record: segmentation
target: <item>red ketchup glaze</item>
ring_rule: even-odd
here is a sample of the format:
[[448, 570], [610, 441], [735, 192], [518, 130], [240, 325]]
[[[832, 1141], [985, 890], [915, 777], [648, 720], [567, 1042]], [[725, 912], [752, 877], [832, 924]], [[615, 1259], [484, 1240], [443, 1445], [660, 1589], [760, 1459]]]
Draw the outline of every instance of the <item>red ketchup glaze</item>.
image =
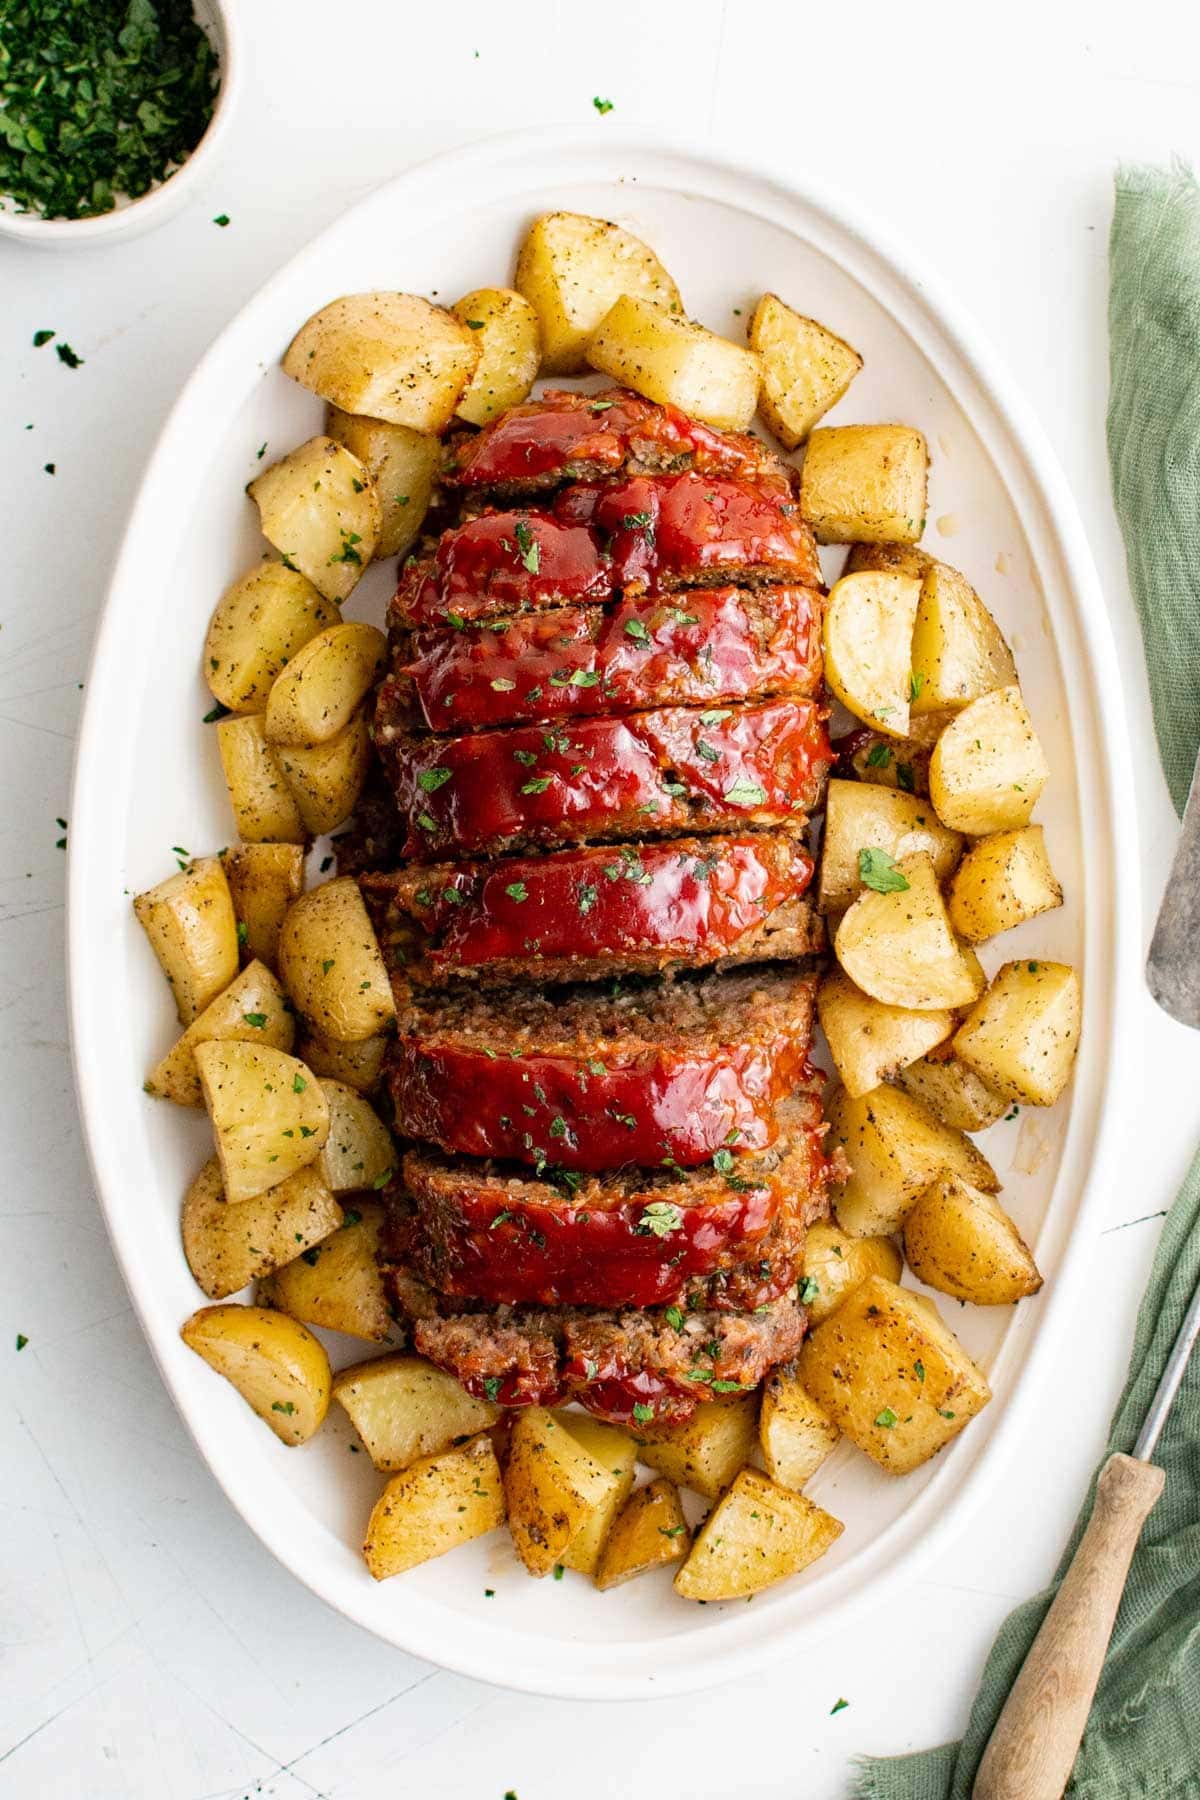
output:
[[612, 592], [612, 573], [595, 534], [584, 524], [568, 523], [534, 510], [490, 512], [442, 534], [431, 563], [418, 563], [405, 570], [389, 611], [389, 624], [460, 621], [570, 602], [607, 600]]
[[682, 1392], [663, 1377], [645, 1370], [589, 1378], [583, 1359], [573, 1357], [566, 1366], [566, 1375], [574, 1391], [573, 1396], [591, 1413], [614, 1424], [625, 1425], [667, 1425], [684, 1423], [693, 1415], [699, 1402], [695, 1394]]
[[692, 1054], [661, 1049], [620, 1065], [565, 1054], [488, 1057], [483, 1050], [401, 1035], [390, 1057], [387, 1077], [400, 1133], [435, 1143], [448, 1152], [600, 1172], [630, 1163], [653, 1167], [669, 1159], [682, 1168], [698, 1167], [730, 1141], [741, 1151], [765, 1150], [777, 1137], [776, 1103], [810, 1078], [804, 1045], [785, 1035], [769, 1045], [731, 1044]]
[[813, 873], [813, 861], [798, 841], [783, 848], [776, 840], [751, 837], [723, 839], [702, 856], [674, 845], [648, 846], [641, 852], [595, 848], [546, 857], [512, 857], [493, 869], [457, 870], [448, 883], [461, 898], [457, 904], [447, 900], [443, 889], [431, 894], [425, 913], [438, 940], [428, 957], [435, 969], [466, 968], [514, 958], [577, 959], [643, 951], [666, 957], [707, 951], [712, 960], [731, 950], [778, 906], [805, 893]]
[[473, 1376], [456, 1372], [463, 1387], [475, 1397], [488, 1400], [505, 1407], [539, 1406], [552, 1407], [559, 1405], [568, 1397], [568, 1390], [564, 1382], [556, 1376], [533, 1370], [513, 1370], [500, 1377]]
[[621, 470], [629, 457], [652, 466], [678, 466], [687, 463], [712, 472], [755, 473], [773, 460], [763, 443], [743, 434], [726, 434], [696, 422], [671, 407], [657, 405], [622, 389], [591, 395], [549, 389], [539, 401], [509, 409], [501, 419], [456, 445], [447, 481], [465, 486], [513, 486], [568, 477], [578, 468], [593, 473]]
[[463, 630], [424, 628], [414, 635], [403, 667], [383, 684], [377, 716], [385, 721], [410, 687], [427, 727], [439, 731], [633, 710], [650, 704], [722, 702], [781, 692], [815, 694], [820, 681], [823, 599], [815, 589], [781, 585], [756, 598], [734, 587], [691, 591], [671, 601], [629, 598], [610, 612], [587, 606], [507, 619], [502, 631], [476, 625]]
[[528, 726], [449, 739], [410, 736], [380, 743], [380, 752], [409, 831], [402, 852], [412, 860], [433, 860], [450, 853], [497, 850], [515, 842], [551, 844], [605, 836], [727, 829], [743, 819], [772, 825], [799, 823], [818, 802], [831, 754], [820, 707], [814, 700], [783, 698], [737, 708], [667, 708], [615, 718], [586, 718], [554, 731]]

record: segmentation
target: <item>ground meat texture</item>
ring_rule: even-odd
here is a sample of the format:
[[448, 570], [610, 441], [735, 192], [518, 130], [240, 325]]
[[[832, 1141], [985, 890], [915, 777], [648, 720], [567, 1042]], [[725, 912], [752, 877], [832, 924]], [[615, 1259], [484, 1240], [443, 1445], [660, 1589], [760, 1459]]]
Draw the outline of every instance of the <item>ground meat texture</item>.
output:
[[527, 726], [444, 739], [414, 734], [393, 737], [378, 747], [407, 830], [402, 853], [414, 861], [575, 842], [726, 830], [741, 823], [801, 829], [820, 800], [831, 759], [823, 708], [814, 700], [781, 698], [738, 707], [667, 708], [615, 718], [586, 718], [558, 728]]
[[670, 406], [657, 405], [625, 390], [613, 389], [593, 395], [550, 389], [537, 401], [512, 408], [480, 432], [451, 438], [444, 480], [468, 488], [491, 488], [510, 493], [537, 491], [569, 481], [615, 474], [669, 472], [691, 467], [703, 472], [751, 476], [779, 468], [778, 460], [762, 441], [747, 434], [725, 433], [694, 421]]
[[611, 992], [593, 987], [547, 995], [527, 988], [418, 1001], [402, 1018], [385, 1070], [399, 1133], [455, 1153], [597, 1172], [630, 1163], [653, 1167], [669, 1160], [682, 1169], [708, 1162], [723, 1147], [760, 1151], [775, 1141], [777, 1103], [807, 1080], [815, 978], [798, 970], [777, 968], [691, 978]]
[[401, 1006], [414, 988], [438, 986], [465, 978], [491, 985], [517, 980], [578, 981], [734, 962], [753, 962], [800, 958], [824, 947], [823, 927], [805, 896], [813, 871], [812, 857], [792, 834], [764, 833], [561, 851], [538, 857], [507, 857], [491, 863], [444, 864], [362, 875], [359, 883]]
[[778, 586], [766, 590], [718, 589], [687, 591], [672, 598], [630, 598], [611, 608], [579, 606], [516, 616], [461, 628], [435, 627], [394, 634], [392, 671], [378, 689], [373, 732], [379, 745], [417, 725], [438, 732], [530, 722], [554, 723], [592, 714], [613, 714], [673, 703], [710, 705], [786, 693], [813, 697], [820, 690], [824, 597], [814, 588]]
[[402, 855], [406, 829], [398, 811], [391, 787], [378, 764], [374, 762], [348, 825], [333, 839], [338, 875], [357, 875], [367, 871], [395, 867]]

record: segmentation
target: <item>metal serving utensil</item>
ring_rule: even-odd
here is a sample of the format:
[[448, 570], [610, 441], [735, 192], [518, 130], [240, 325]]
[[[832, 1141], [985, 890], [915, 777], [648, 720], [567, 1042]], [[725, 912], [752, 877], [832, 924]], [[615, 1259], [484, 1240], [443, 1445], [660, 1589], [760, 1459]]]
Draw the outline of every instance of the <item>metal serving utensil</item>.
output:
[[1181, 834], [1149, 951], [1146, 971], [1149, 990], [1160, 1007], [1179, 1022], [1200, 1030], [1200, 760], [1198, 756], [1182, 824]]

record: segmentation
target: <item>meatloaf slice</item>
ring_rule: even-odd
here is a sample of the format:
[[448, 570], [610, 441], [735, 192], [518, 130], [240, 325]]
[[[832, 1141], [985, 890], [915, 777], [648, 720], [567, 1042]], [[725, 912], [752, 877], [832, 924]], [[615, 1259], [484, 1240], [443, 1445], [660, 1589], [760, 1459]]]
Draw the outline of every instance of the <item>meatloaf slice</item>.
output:
[[796, 959], [823, 948], [823, 927], [805, 896], [813, 870], [812, 859], [796, 837], [767, 832], [631, 846], [583, 848], [485, 863], [443, 864], [364, 874], [359, 883], [401, 1006], [414, 988], [438, 986], [464, 978], [487, 986], [532, 978], [544, 982], [580, 981], [726, 963]]
[[692, 467], [704, 472], [752, 476], [779, 468], [778, 460], [763, 441], [747, 434], [728, 433], [700, 424], [672, 407], [658, 405], [619, 387], [592, 394], [550, 389], [539, 400], [512, 408], [478, 433], [460, 433], [449, 439], [444, 481], [466, 488], [490, 488], [513, 494], [553, 487], [563, 482], [615, 474], [669, 472]]
[[807, 1080], [815, 977], [791, 968], [762, 968], [607, 991], [593, 986], [547, 994], [526, 987], [482, 995], [470, 992], [416, 1001], [402, 1018], [385, 1069], [399, 1133], [455, 1153], [596, 1172], [626, 1165], [695, 1167], [726, 1146], [759, 1151], [775, 1141], [775, 1103]]
[[680, 593], [670, 602], [648, 597], [628, 599], [609, 609], [577, 606], [502, 618], [457, 629], [445, 626], [395, 633], [392, 670], [378, 689], [374, 721], [375, 741], [384, 746], [395, 734], [421, 725], [438, 732], [533, 722], [555, 723], [579, 716], [616, 713], [669, 704], [716, 704], [780, 694], [817, 695], [821, 681], [823, 598], [817, 589], [791, 586], [754, 590], [726, 587]]
[[531, 725], [445, 738], [400, 733], [377, 745], [407, 831], [402, 854], [415, 861], [550, 845], [724, 830], [746, 824], [803, 830], [809, 810], [819, 804], [831, 758], [823, 708], [815, 700], [783, 697], [734, 707], [667, 708], [610, 718], [588, 717], [554, 729]]

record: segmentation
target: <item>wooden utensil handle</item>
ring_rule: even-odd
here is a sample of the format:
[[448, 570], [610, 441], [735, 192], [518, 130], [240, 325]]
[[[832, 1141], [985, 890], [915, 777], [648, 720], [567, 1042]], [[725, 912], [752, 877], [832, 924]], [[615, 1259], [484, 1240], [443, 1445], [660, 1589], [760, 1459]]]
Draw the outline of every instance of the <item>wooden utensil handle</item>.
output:
[[973, 1789], [974, 1800], [1061, 1800], [1083, 1735], [1133, 1555], [1143, 1524], [1162, 1491], [1165, 1476], [1159, 1467], [1118, 1453], [1109, 1458], [1099, 1478], [1093, 1513], [1061, 1585], [1010, 1694], [987, 1747]]

